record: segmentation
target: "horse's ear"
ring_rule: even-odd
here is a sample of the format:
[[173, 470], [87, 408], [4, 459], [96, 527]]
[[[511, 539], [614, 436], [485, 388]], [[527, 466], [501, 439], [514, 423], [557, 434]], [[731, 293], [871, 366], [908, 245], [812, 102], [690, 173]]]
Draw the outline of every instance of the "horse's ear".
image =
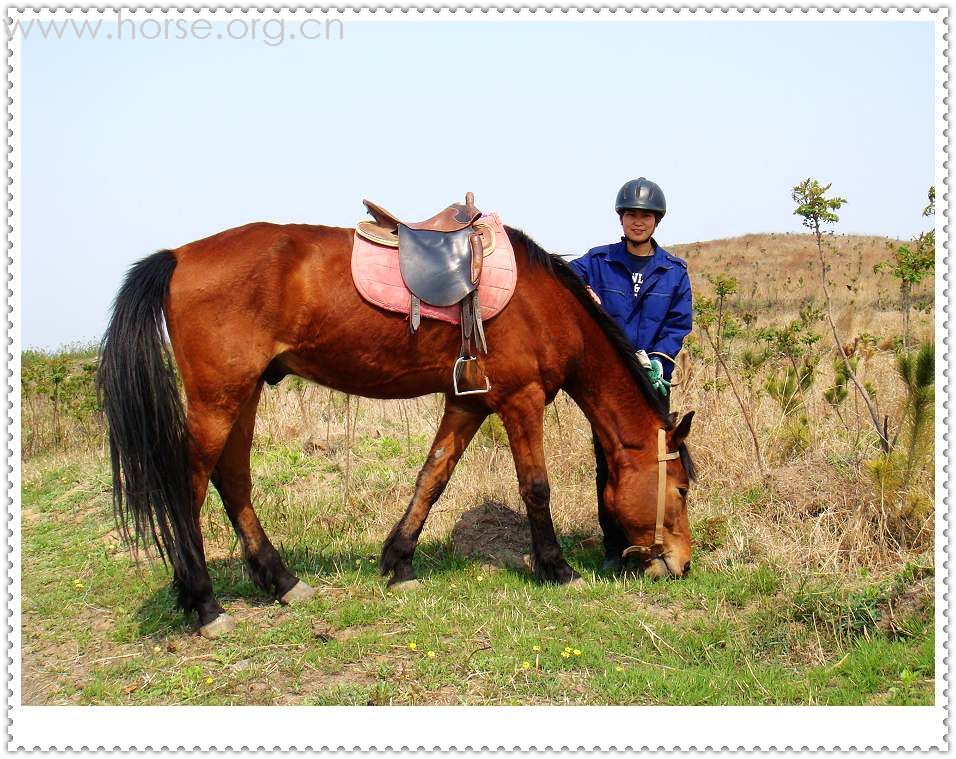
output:
[[689, 434], [694, 413], [693, 409], [683, 416], [672, 434], [671, 442], [675, 448], [682, 444]]

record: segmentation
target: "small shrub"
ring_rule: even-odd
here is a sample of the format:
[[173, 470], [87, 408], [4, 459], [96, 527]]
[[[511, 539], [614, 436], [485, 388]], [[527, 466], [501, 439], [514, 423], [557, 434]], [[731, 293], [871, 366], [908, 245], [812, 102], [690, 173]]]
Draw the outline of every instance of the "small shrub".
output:
[[766, 383], [766, 391], [779, 405], [784, 416], [784, 422], [779, 436], [777, 453], [781, 460], [786, 461], [809, 449], [812, 441], [805, 399], [813, 386], [815, 375], [815, 366], [810, 359], [805, 357], [799, 366], [795, 363], [785, 366], [782, 373], [771, 376]]
[[812, 388], [815, 377], [815, 365], [805, 359], [798, 370], [789, 365], [785, 367], [782, 373], [771, 376], [766, 383], [766, 389], [768, 393], [779, 405], [785, 417], [793, 417], [806, 408], [802, 397]]
[[[824, 391], [824, 399], [837, 410], [839, 409], [848, 396], [848, 383], [850, 379], [846, 361], [837, 358], [833, 360], [834, 378], [834, 385]], [[849, 359], [850, 366], [855, 370], [858, 360], [857, 356]]]
[[810, 428], [808, 418], [804, 415], [788, 417], [780, 431], [777, 450], [779, 458], [783, 461], [791, 460], [809, 449], [811, 444]]
[[930, 490], [917, 487], [920, 475], [925, 471], [932, 458], [934, 417], [934, 377], [935, 367], [933, 344], [924, 344], [915, 352], [898, 354], [897, 369], [906, 391], [900, 427], [890, 451], [866, 463], [866, 468], [884, 505], [889, 505], [904, 534], [918, 528], [934, 509]]

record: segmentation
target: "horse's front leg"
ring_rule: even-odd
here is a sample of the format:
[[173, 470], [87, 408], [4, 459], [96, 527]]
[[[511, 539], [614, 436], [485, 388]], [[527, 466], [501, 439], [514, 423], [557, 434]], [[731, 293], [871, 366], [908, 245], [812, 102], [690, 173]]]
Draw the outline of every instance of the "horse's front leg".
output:
[[544, 457], [543, 440], [544, 394], [540, 388], [530, 388], [511, 395], [503, 407], [497, 410], [507, 431], [517, 473], [520, 493], [526, 505], [532, 537], [532, 555], [534, 576], [540, 581], [562, 584], [580, 580], [580, 576], [570, 567], [564, 558], [557, 540], [550, 510], [550, 489]]
[[416, 580], [412, 564], [412, 559], [420, 535], [431, 508], [444, 490], [459, 459], [486, 417], [486, 410], [458, 405], [455, 399], [449, 396], [446, 400], [445, 410], [427, 459], [419, 473], [414, 494], [404, 515], [395, 526], [384, 543], [380, 564], [382, 575], [393, 573], [388, 585], [411, 583]]
[[621, 572], [623, 568], [623, 551], [630, 545], [617, 521], [608, 510], [605, 502], [604, 493], [608, 479], [608, 467], [606, 457], [595, 435], [593, 442], [596, 468], [596, 485], [599, 523], [603, 534], [603, 541], [605, 556], [601, 571], [610, 572]]

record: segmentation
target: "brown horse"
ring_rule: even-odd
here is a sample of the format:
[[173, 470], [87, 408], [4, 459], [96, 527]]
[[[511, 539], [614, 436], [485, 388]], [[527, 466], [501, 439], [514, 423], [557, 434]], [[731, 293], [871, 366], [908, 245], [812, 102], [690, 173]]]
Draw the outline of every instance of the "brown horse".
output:
[[[568, 583], [580, 578], [564, 559], [556, 538], [549, 506], [549, 486], [542, 441], [544, 408], [562, 388], [582, 407], [607, 458], [609, 474], [603, 500], [619, 545], [643, 552], [643, 569], [652, 576], [681, 576], [690, 570], [691, 544], [685, 497], [693, 468], [684, 445], [692, 413], [676, 424], [647, 380], [625, 338], [560, 258], [550, 255], [519, 230], [506, 229], [516, 254], [518, 285], [509, 306], [486, 325], [490, 353], [484, 363], [493, 388], [486, 395], [454, 396], [450, 371], [459, 351], [460, 331], [455, 325], [431, 321], [413, 336], [404, 317], [362, 301], [350, 278], [353, 230], [321, 226], [254, 223], [145, 258], [131, 267], [117, 296], [101, 348], [98, 388], [109, 431], [115, 511], [126, 539], [153, 541], [172, 565], [181, 608], [198, 613], [201, 633], [213, 638], [233, 625], [214, 597], [204, 555], [199, 516], [211, 478], [239, 536], [251, 579], [284, 603], [308, 597], [314, 591], [288, 570], [261, 526], [251, 501], [250, 451], [261, 388], [291, 373], [352, 395], [396, 399], [442, 392], [446, 397], [444, 413], [408, 508], [385, 541], [379, 566], [394, 584], [414, 581], [412, 558], [428, 513], [444, 489], [457, 462], [486, 416], [497, 412], [506, 428], [531, 529], [533, 574], [540, 581]], [[186, 403], [182, 406], [173, 359], [181, 377]], [[680, 457], [660, 457], [662, 448]], [[163, 334], [164, 320], [172, 355]]]

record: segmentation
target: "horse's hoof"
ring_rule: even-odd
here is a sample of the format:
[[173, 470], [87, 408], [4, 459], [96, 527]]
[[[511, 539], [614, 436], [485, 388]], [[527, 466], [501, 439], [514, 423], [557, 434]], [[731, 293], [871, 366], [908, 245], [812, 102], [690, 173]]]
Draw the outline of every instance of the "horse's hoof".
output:
[[280, 598], [280, 603], [287, 605], [299, 602], [303, 602], [312, 598], [315, 594], [316, 590], [304, 582], [300, 580], [295, 585]]
[[204, 625], [199, 628], [199, 633], [206, 638], [212, 640], [229, 633], [235, 628], [235, 624], [232, 618], [226, 613], [222, 613], [211, 622]]
[[421, 584], [418, 579], [412, 579], [408, 580], [392, 583], [388, 588], [389, 591], [399, 593], [411, 591], [417, 589]]

